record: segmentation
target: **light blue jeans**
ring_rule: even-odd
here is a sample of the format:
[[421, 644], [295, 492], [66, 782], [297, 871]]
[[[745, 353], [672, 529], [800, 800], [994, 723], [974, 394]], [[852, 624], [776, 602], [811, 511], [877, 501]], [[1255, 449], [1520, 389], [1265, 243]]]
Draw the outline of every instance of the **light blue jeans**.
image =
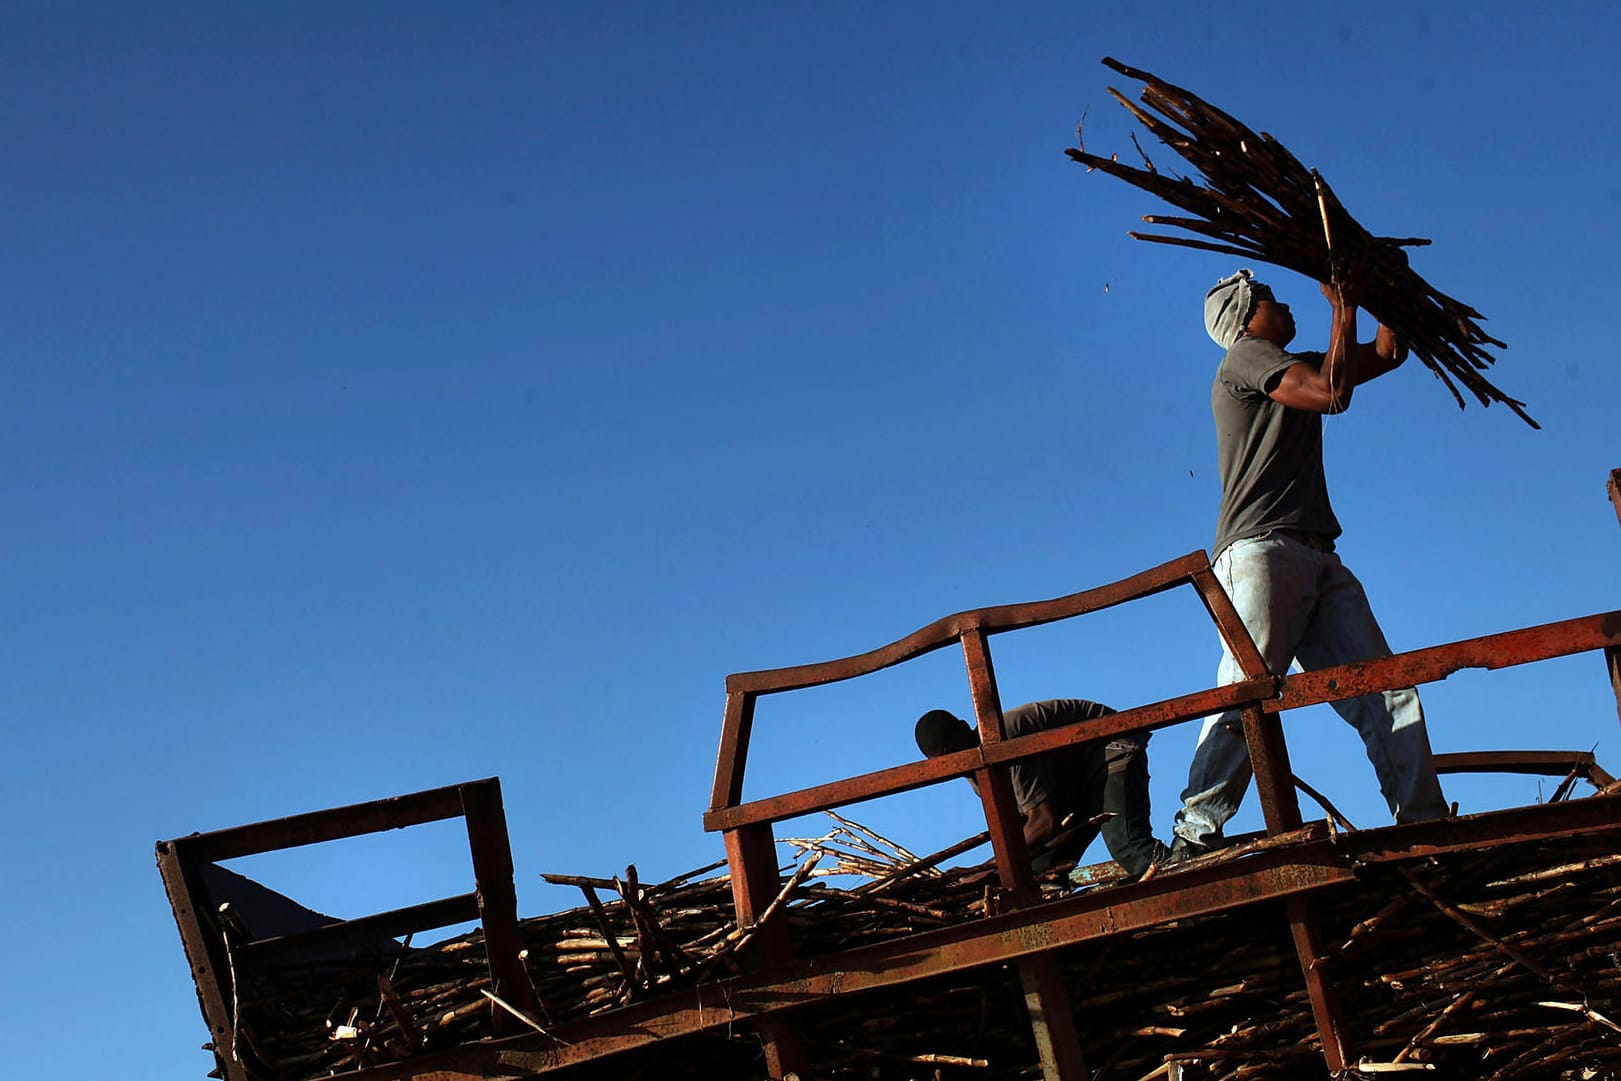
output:
[[[1362, 585], [1334, 554], [1278, 532], [1229, 544], [1213, 563], [1213, 570], [1230, 596], [1271, 672], [1284, 675], [1293, 659], [1305, 670], [1387, 657], [1391, 651], [1371, 611]], [[1407, 688], [1333, 702], [1333, 708], [1359, 732], [1395, 821], [1421, 821], [1445, 816], [1449, 811], [1438, 781], [1417, 690]], [[1225, 822], [1236, 812], [1253, 775], [1239, 711], [1233, 710], [1205, 719], [1174, 828], [1176, 834], [1196, 843], [1217, 843]], [[1224, 647], [1217, 683], [1225, 685], [1245, 678], [1237, 662]]]

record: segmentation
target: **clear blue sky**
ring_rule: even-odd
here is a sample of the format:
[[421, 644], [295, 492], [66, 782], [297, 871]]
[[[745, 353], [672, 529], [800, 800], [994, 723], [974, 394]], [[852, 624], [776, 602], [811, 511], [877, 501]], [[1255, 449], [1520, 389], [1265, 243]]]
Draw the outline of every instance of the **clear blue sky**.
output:
[[[1106, 54], [1182, 83], [1284, 141], [1376, 232], [1433, 237], [1414, 265], [1511, 343], [1491, 377], [1543, 422], [1535, 433], [1503, 409], [1461, 411], [1416, 362], [1364, 389], [1325, 437], [1346, 554], [1398, 650], [1621, 607], [1621, 534], [1602, 485], [1621, 457], [1614, 322], [1621, 155], [1614, 128], [1621, 7], [1577, 1], [1552, 5], [1180, 5], [357, 3], [268, 5], [12, 3], [0, 8], [0, 324], [4, 329], [3, 513], [0, 918], [9, 929], [0, 1031], [15, 1076], [74, 1078], [114, 1063], [125, 1080], [202, 1078], [206, 1034], [151, 853], [155, 840], [496, 774], [503, 780], [525, 914], [577, 903], [538, 881], [542, 871], [668, 877], [719, 855], [702, 829], [728, 673], [860, 653], [961, 608], [1049, 597], [1105, 583], [1209, 544], [1217, 498], [1207, 393], [1216, 355], [1200, 324], [1199, 298], [1232, 261], [1132, 242], [1124, 233], [1160, 203], [1063, 158], [1085, 109], [1088, 148], [1129, 153], [1130, 118], [1107, 98]], [[992, 640], [1006, 702], [1075, 694], [1125, 707], [1210, 685], [1217, 640], [1189, 593], [1086, 620]], [[761, 703], [752, 796], [910, 760], [910, 721], [928, 706], [968, 707], [960, 659], [946, 652], [885, 677]], [[1437, 749], [1588, 746], [1619, 768], [1615, 705], [1595, 656], [1515, 672], [1461, 675], [1426, 694]], [[455, 831], [427, 829], [243, 868], [335, 915], [357, 915], [470, 888]], [[1296, 768], [1365, 826], [1386, 816], [1356, 737], [1331, 715], [1289, 720]], [[980, 828], [968, 787], [959, 783], [851, 812], [921, 851]], [[1190, 724], [1153, 741], [1156, 824], [1167, 833], [1194, 735]], [[1536, 799], [1533, 779], [1448, 785], [1467, 811]], [[1327, 331], [1315, 285], [1274, 272], [1310, 347]], [[1259, 823], [1252, 796], [1235, 828]]]

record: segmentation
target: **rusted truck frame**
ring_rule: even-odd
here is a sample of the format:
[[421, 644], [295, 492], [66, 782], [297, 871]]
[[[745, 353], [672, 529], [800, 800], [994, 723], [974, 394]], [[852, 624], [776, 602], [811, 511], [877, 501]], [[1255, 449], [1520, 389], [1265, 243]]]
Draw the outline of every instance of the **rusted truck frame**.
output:
[[[1337, 1073], [1354, 1062], [1331, 984], [1323, 976], [1313, 894], [1351, 880], [1360, 866], [1549, 838], [1600, 834], [1621, 840], [1621, 792], [1587, 752], [1493, 751], [1437, 756], [1443, 772], [1487, 770], [1585, 776], [1603, 791], [1595, 797], [1352, 833], [1302, 822], [1279, 713], [1366, 693], [1433, 682], [1466, 668], [1499, 669], [1588, 651], [1602, 651], [1621, 718], [1621, 611], [1611, 611], [1291, 676], [1270, 675], [1201, 551], [1118, 582], [1047, 601], [978, 609], [948, 616], [876, 651], [819, 664], [730, 676], [715, 780], [703, 827], [724, 836], [739, 925], [752, 926], [781, 889], [773, 826], [782, 820], [973, 775], [977, 779], [1000, 885], [999, 913], [980, 921], [839, 953], [801, 959], [781, 922], [761, 925], [750, 973], [537, 1032], [512, 1035], [517, 1016], [534, 1008], [517, 954], [512, 869], [497, 783], [486, 781], [160, 843], [157, 852], [224, 1078], [253, 1081], [252, 1066], [238, 1055], [231, 1002], [232, 966], [367, 933], [404, 934], [475, 917], [483, 920], [492, 985], [509, 1010], [492, 1001], [496, 1038], [342, 1075], [355, 1081], [452, 1080], [530, 1077], [670, 1038], [750, 1022], [761, 1036], [771, 1077], [810, 1079], [810, 1066], [792, 1011], [829, 999], [1008, 961], [1018, 966], [1046, 1081], [1086, 1079], [1079, 1033], [1054, 955], [1064, 947], [1188, 917], [1280, 900], [1289, 923], [1327, 1069]], [[1230, 708], [1241, 709], [1267, 834], [1243, 860], [1188, 867], [1140, 881], [1042, 903], [1031, 876], [1007, 770], [1012, 763], [1065, 746], [1121, 733], [1161, 728]], [[1006, 739], [989, 638], [995, 634], [1067, 619], [1183, 586], [1192, 586], [1245, 673], [1243, 681], [1129, 709], [1079, 726]], [[962, 649], [981, 747], [746, 802], [741, 797], [757, 698], [867, 675], [951, 645]], [[475, 893], [335, 925], [291, 942], [232, 942], [199, 883], [200, 863], [461, 815], [467, 819], [477, 881]], [[1621, 523], [1621, 469], [1610, 474], [1607, 492]]]

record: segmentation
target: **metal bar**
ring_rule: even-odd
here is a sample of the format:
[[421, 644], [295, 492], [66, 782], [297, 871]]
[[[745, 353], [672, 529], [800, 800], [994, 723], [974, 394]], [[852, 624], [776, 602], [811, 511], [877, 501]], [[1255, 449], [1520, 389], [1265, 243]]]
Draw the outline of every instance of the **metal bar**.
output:
[[[1618, 718], [1621, 718], [1621, 646], [1612, 645], [1605, 650], [1607, 666], [1613, 691], [1617, 704]], [[1621, 524], [1621, 469], [1613, 469], [1610, 474], [1607, 485], [1607, 494], [1617, 516], [1618, 524]]]
[[706, 813], [703, 817], [703, 827], [710, 832], [729, 830], [752, 824], [774, 822], [887, 795], [896, 794], [960, 776], [967, 776], [985, 764], [981, 751], [971, 749], [936, 758], [907, 763], [847, 779]]
[[1285, 907], [1320, 1041], [1325, 1064], [1332, 1076], [1338, 1076], [1354, 1058], [1347, 1044], [1342, 1015], [1332, 983], [1326, 979], [1321, 962], [1325, 955], [1310, 895], [1297, 895], [1285, 899]]
[[421, 792], [298, 815], [174, 839], [169, 842], [190, 862], [214, 862], [400, 828], [461, 816], [461, 784]]
[[1242, 707], [1241, 715], [1256, 787], [1268, 833], [1278, 833], [1298, 828], [1302, 822], [1287, 749], [1278, 716], [1266, 714], [1258, 703]]
[[1031, 1019], [1033, 1033], [1044, 1081], [1087, 1081], [1089, 1076], [1061, 965], [1052, 954], [1040, 954], [1019, 960], [1018, 967], [1026, 1009]]
[[1268, 667], [1225, 589], [1215, 575], [1209, 565], [1192, 575], [1192, 583], [1216, 625], [1226, 648], [1249, 679], [1254, 679], [1269, 675]]
[[1587, 751], [1478, 751], [1437, 754], [1434, 759], [1437, 772], [1445, 774], [1462, 773], [1506, 773], [1549, 776], [1563, 775], [1575, 770], [1586, 772], [1597, 767], [1593, 754]]
[[[1045, 1081], [1084, 1081], [1088, 1076], [1077, 1029], [1060, 968], [1051, 956], [1029, 956], [1018, 963], [1025, 1004]], [[976, 786], [984, 805], [988, 829], [1002, 885], [1013, 905], [1022, 907], [1038, 902], [1040, 895], [1033, 878], [1019, 810], [1012, 790], [1011, 765], [989, 764], [977, 775]], [[1006, 740], [1005, 724], [986, 632], [978, 629], [966, 632], [961, 640], [982, 748], [995, 749]]]
[[[1304, 895], [1286, 898], [1285, 909], [1318, 1035], [1325, 1065], [1331, 1075], [1338, 1076], [1350, 1059], [1341, 1012], [1332, 984], [1325, 977], [1320, 964], [1324, 953], [1312, 898]], [[1300, 828], [1302, 821], [1286, 744], [1278, 715], [1266, 713], [1259, 703], [1243, 706], [1241, 715], [1253, 773], [1269, 835]], [[1196, 582], [1223, 634], [1228, 651], [1246, 674], [1254, 677], [1269, 673], [1267, 666], [1221, 584], [1212, 573]]]
[[1270, 713], [1440, 680], [1464, 668], [1497, 669], [1601, 648], [1621, 646], [1621, 611], [1612, 611], [1426, 648], [1371, 661], [1346, 664], [1284, 677], [1280, 696], [1265, 707]]
[[193, 869], [196, 865], [187, 862], [172, 842], [159, 842], [156, 846], [157, 862], [171, 905], [196, 988], [199, 1004], [209, 1029], [216, 1062], [227, 1081], [248, 1081], [244, 1068], [232, 1055], [234, 1022], [229, 1004], [228, 969], [222, 941], [202, 908], [208, 901]]
[[260, 964], [295, 956], [315, 950], [336, 948], [361, 942], [395, 938], [406, 933], [429, 930], [481, 918], [477, 893], [467, 893], [453, 897], [402, 908], [383, 913], [335, 923], [307, 931], [245, 943], [238, 951], [238, 956], [251, 963]]
[[1277, 679], [1271, 678], [1228, 685], [1112, 714], [1095, 720], [1003, 741], [998, 745], [904, 764], [785, 794], [708, 812], [703, 819], [704, 829], [717, 832], [756, 822], [777, 821], [915, 789], [968, 774], [986, 765], [1005, 763], [1083, 742], [1109, 738], [1123, 732], [1164, 727], [1275, 695]]
[[1617, 705], [1618, 718], [1621, 718], [1621, 647], [1611, 646], [1606, 648], [1605, 655], [1609, 676]]
[[[498, 779], [461, 785], [461, 802], [475, 878], [477, 900], [492, 993], [519, 1010], [538, 1015], [539, 1004], [520, 957], [521, 944], [517, 932], [517, 902], [509, 837]], [[521, 1022], [492, 1001], [492, 1026], [497, 1035], [518, 1031]]]
[[[751, 928], [773, 899], [780, 885], [780, 879], [773, 833], [769, 824], [758, 824], [726, 832], [724, 839], [735, 910], [739, 929]], [[762, 947], [769, 944], [769, 939], [762, 937], [756, 940]], [[780, 941], [775, 952], [781, 952]]]
[[954, 643], [967, 631], [980, 630], [987, 634], [1036, 626], [1149, 596], [1188, 582], [1192, 573], [1209, 566], [1206, 554], [1201, 550], [1111, 584], [1049, 600], [969, 610], [942, 618], [897, 641], [860, 655], [806, 665], [728, 675], [726, 682], [727, 692], [748, 691], [760, 694], [776, 693], [845, 680], [879, 671]]
[[[1021, 817], [1013, 794], [1009, 766], [992, 763], [976, 774], [976, 788], [981, 798], [1001, 883], [1015, 905], [1024, 906], [1039, 896], [1034, 883], [1022, 830]], [[962, 642], [981, 748], [994, 748], [1005, 739], [1004, 721], [986, 636], [982, 630], [966, 632]]]
[[1279, 681], [1274, 676], [1230, 684], [1119, 712], [1073, 725], [1067, 725], [1005, 741], [996, 747], [985, 749], [986, 762], [1004, 762], [1021, 759], [1086, 742], [1107, 739], [1129, 732], [1155, 729], [1260, 701], [1268, 701], [1276, 695]]
[[1384, 863], [1490, 847], [1513, 845], [1588, 834], [1614, 832], [1621, 828], [1621, 795], [1598, 794], [1584, 798], [1508, 809], [1457, 818], [1407, 824], [1341, 834], [1337, 841], [1338, 849], [1359, 862]]
[[[726, 832], [725, 841], [738, 929], [754, 929], [779, 891], [780, 883], [774, 837], [770, 824], [757, 824]], [[756, 1024], [755, 1031], [761, 1042], [769, 1077], [780, 1078], [792, 1073], [810, 1078], [809, 1057], [798, 1028], [789, 1021], [767, 1017]], [[781, 920], [758, 928], [752, 948], [744, 955], [744, 963], [750, 971], [770, 970], [789, 962], [792, 952], [785, 921]]]
[[717, 757], [716, 771], [710, 804], [711, 811], [735, 805], [742, 801], [742, 785], [751, 735], [756, 697], [752, 692], [734, 691], [727, 694], [721, 742]]
[[[1346, 1043], [1341, 1011], [1331, 984], [1325, 979], [1320, 960], [1324, 953], [1311, 897], [1302, 894], [1285, 900], [1286, 912], [1326, 1066], [1331, 1075], [1337, 1076], [1352, 1058]], [[1242, 706], [1242, 718], [1258, 795], [1269, 834], [1275, 834], [1300, 827], [1301, 817], [1286, 745], [1277, 714], [1266, 714], [1259, 703]], [[1271, 673], [1225, 589], [1211, 569], [1194, 575], [1194, 585], [1221, 634], [1226, 649], [1246, 675], [1255, 680]]]

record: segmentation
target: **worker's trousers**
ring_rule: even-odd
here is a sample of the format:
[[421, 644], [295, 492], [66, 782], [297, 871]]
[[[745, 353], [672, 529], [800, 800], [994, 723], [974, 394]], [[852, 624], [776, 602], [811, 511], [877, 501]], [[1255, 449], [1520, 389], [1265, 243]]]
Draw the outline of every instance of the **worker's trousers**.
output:
[[1032, 869], [1039, 872], [1080, 859], [1101, 830], [1109, 855], [1130, 875], [1140, 874], [1164, 853], [1164, 846], [1153, 837], [1146, 746], [1150, 733], [1140, 732], [1123, 735], [1107, 742], [1084, 745], [1068, 756], [1072, 767], [1078, 760], [1085, 764], [1075, 782], [1080, 801], [1069, 810], [1074, 822], [1043, 851], [1032, 853]]
[[[1389, 646], [1372, 613], [1361, 584], [1333, 553], [1277, 531], [1230, 544], [1212, 565], [1272, 674], [1285, 674], [1294, 659], [1306, 670], [1390, 656]], [[1335, 701], [1332, 707], [1359, 732], [1395, 821], [1419, 821], [1445, 816], [1448, 811], [1436, 774], [1420, 700], [1415, 689], [1408, 688]], [[1235, 813], [1253, 776], [1239, 711], [1233, 710], [1205, 719], [1174, 831], [1191, 842], [1218, 844], [1224, 823]], [[1225, 645], [1217, 679], [1223, 685], [1243, 680], [1244, 674]]]

